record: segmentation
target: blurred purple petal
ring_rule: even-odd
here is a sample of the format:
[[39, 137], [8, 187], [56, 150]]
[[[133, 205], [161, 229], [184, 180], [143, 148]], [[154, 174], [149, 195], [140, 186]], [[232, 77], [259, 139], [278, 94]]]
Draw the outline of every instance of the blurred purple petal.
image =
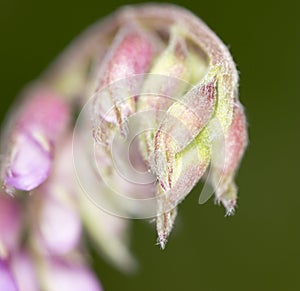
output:
[[50, 253], [59, 255], [67, 253], [73, 250], [78, 244], [80, 240], [81, 230], [81, 223], [79, 215], [76, 211], [72, 206], [57, 200], [53, 197], [46, 195], [41, 211], [41, 215], [39, 220], [41, 240], [45, 247]]
[[51, 176], [45, 184], [37, 190], [38, 192], [36, 198], [40, 200], [39, 208], [38, 231], [39, 239], [42, 248], [44, 248], [53, 255], [58, 255], [65, 254], [72, 251], [79, 244], [81, 233], [81, 223], [80, 214], [77, 209], [74, 183], [75, 183], [72, 152], [72, 135], [61, 144], [57, 153], [57, 158]]
[[45, 285], [47, 291], [81, 291], [85, 290], [92, 291], [99, 291], [103, 290], [100, 284], [95, 276], [90, 269], [86, 266], [82, 264], [68, 262], [56, 259], [52, 259], [49, 263], [48, 269], [45, 278], [46, 278]]
[[6, 262], [1, 259], [0, 260], [0, 291], [18, 291], [18, 289], [15, 282], [13, 277], [10, 271]]
[[32, 91], [25, 101], [21, 111], [16, 125], [19, 129], [33, 133], [36, 131], [39, 131], [45, 134], [49, 140], [53, 142], [60, 134], [64, 132], [67, 124], [68, 124], [70, 116], [69, 117], [70, 112], [68, 107], [62, 96], [60, 96], [53, 92], [48, 89], [42, 88], [37, 88]]
[[22, 216], [20, 207], [16, 198], [13, 198], [5, 194], [0, 192], [0, 247], [2, 246], [4, 249], [4, 251], [12, 250], [16, 248], [19, 242], [20, 235], [21, 231]]
[[35, 188], [41, 184], [46, 180], [49, 175], [51, 168], [52, 159], [50, 151], [42, 147], [37, 140], [32, 137], [25, 134], [19, 134], [14, 144], [13, 151], [11, 157], [10, 165], [7, 170], [6, 175], [5, 183], [15, 188], [24, 190], [29, 191]]
[[68, 124], [70, 116], [67, 104], [54, 93], [47, 90], [38, 88], [30, 91], [26, 99], [20, 107], [21, 109], [15, 113], [15, 120], [11, 121], [11, 132], [8, 133], [8, 143], [6, 146], [11, 150], [8, 154], [8, 160], [5, 171], [5, 185], [11, 187], [22, 190], [30, 191], [44, 182], [50, 173], [52, 163], [54, 147], [61, 135], [65, 130]]
[[11, 268], [14, 275], [16, 279], [18, 287], [19, 287], [19, 291], [38, 291], [39, 289], [38, 284], [38, 280], [36, 272], [34, 267], [33, 262], [29, 255], [24, 251], [22, 251], [14, 254], [11, 259]]

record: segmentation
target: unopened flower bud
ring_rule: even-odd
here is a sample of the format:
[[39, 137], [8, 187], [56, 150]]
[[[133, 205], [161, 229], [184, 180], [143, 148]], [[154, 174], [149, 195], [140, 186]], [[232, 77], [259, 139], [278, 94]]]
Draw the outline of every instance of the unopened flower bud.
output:
[[[132, 95], [140, 84], [137, 84], [130, 79], [125, 79], [134, 75], [146, 73], [149, 68], [157, 48], [156, 41], [150, 33], [131, 25], [119, 31], [105, 59], [103, 60], [98, 77], [100, 81], [98, 90], [99, 96], [95, 98], [94, 110], [96, 131], [96, 137], [103, 143], [110, 143], [110, 138], [111, 132], [116, 126], [120, 130], [122, 134], [126, 135], [126, 120], [135, 110], [136, 96]], [[115, 87], [113, 83], [121, 80], [122, 85], [116, 84]]]
[[153, 136], [160, 123], [165, 112], [174, 101], [183, 94], [189, 84], [180, 80], [190, 80], [190, 72], [188, 69], [188, 57], [189, 55], [185, 41], [176, 28], [174, 26], [170, 41], [167, 47], [155, 61], [143, 85], [141, 94], [138, 99], [137, 106], [137, 112], [145, 112], [145, 118], [141, 119], [142, 124], [141, 128], [146, 129], [145, 133], [140, 136], [140, 146], [143, 156], [147, 161], [149, 158], [149, 153], [154, 151], [154, 144]]
[[[161, 101], [156, 103], [157, 108], [163, 107], [166, 113], [160, 121], [156, 133], [148, 134], [146, 147], [145, 141], [141, 138], [141, 147], [146, 160], [157, 177], [160, 185], [157, 189], [158, 204], [157, 225], [160, 243], [163, 248], [172, 227], [176, 214], [175, 208], [191, 190], [203, 175], [212, 159], [212, 146], [215, 140], [219, 135], [226, 134], [233, 123], [233, 114], [234, 102], [237, 98], [238, 75], [233, 61], [227, 48], [209, 28], [200, 20], [188, 12], [174, 7], [150, 7], [138, 9], [137, 15], [149, 24], [150, 22], [154, 23], [157, 19], [164, 24], [163, 34], [169, 36], [165, 39], [172, 39], [171, 35], [174, 31], [174, 26], [179, 27], [180, 35], [180, 44], [185, 43], [184, 53], [187, 59], [191, 59], [197, 55], [206, 65], [200, 66], [197, 75], [197, 67], [191, 62], [187, 62], [187, 71], [191, 71], [192, 77], [183, 74], [184, 81], [194, 83], [183, 97], [177, 98], [176, 102], [167, 105]], [[232, 182], [226, 193], [234, 191]], [[214, 133], [214, 123], [219, 124], [219, 129]], [[152, 103], [141, 98], [142, 104]], [[166, 54], [156, 59], [160, 62]], [[191, 58], [188, 57], [191, 52], [193, 53]], [[138, 110], [141, 108], [138, 101]], [[179, 46], [177, 41], [177, 48], [183, 48]], [[223, 198], [224, 204], [228, 202]], [[234, 156], [228, 159], [236, 159]], [[165, 63], [169, 59], [165, 58]], [[153, 66], [155, 69], [155, 60]]]
[[154, 163], [153, 168], [158, 177], [163, 189], [168, 190], [172, 188], [173, 178], [173, 172], [176, 171], [174, 163], [176, 159], [176, 154], [179, 154], [195, 138], [208, 122], [213, 112], [216, 98], [215, 81], [211, 79], [211, 81], [204, 82], [190, 91], [181, 99], [172, 105], [168, 110], [165, 118], [162, 122], [154, 138]]
[[[163, 247], [172, 228], [176, 214], [176, 207], [186, 196], [201, 178], [212, 161], [213, 178], [220, 167], [213, 158], [213, 146], [220, 135], [224, 134], [226, 143], [226, 135], [234, 123], [234, 103], [237, 99], [238, 76], [235, 65], [227, 48], [213, 32], [200, 20], [188, 12], [176, 7], [163, 6], [157, 7], [152, 5], [127, 10], [124, 15], [131, 15], [137, 23], [145, 23], [147, 28], [147, 35], [151, 31], [150, 44], [153, 36], [161, 39], [166, 48], [151, 60], [151, 68], [144, 67], [146, 73], [163, 75], [172, 79], [182, 79], [182, 83], [167, 82], [163, 78], [159, 81], [155, 81], [151, 75], [146, 78], [141, 90], [141, 95], [120, 106], [120, 90], [104, 91], [103, 98], [98, 99], [101, 105], [93, 108], [102, 116], [110, 108], [115, 108], [106, 117], [106, 121], [98, 132], [102, 141], [107, 144], [110, 140], [106, 134], [112, 131], [112, 124], [118, 124], [121, 133], [126, 135], [125, 124], [125, 119], [133, 114], [137, 98], [137, 113], [148, 111], [154, 111], [153, 117], [145, 116], [141, 123], [147, 127], [140, 137], [140, 147], [144, 158], [150, 169], [156, 176], [159, 184], [157, 188], [157, 228], [159, 235], [159, 241]], [[106, 85], [115, 81], [114, 75], [128, 78], [137, 73], [133, 70], [128, 70], [128, 66], [120, 66], [121, 54], [127, 57], [128, 51], [132, 52], [138, 47], [135, 42], [126, 43], [127, 50], [122, 50], [122, 41], [114, 48], [102, 70], [102, 84]], [[232, 177], [235, 170], [226, 170], [226, 165], [224, 173], [227, 182], [221, 182], [221, 188], [214, 187], [218, 196], [228, 210], [229, 201], [234, 201], [226, 196], [236, 196], [236, 189], [232, 181]], [[145, 63], [143, 58], [135, 58], [141, 65]], [[126, 97], [130, 85], [123, 87]], [[234, 155], [224, 159], [237, 160]], [[151, 86], [154, 92], [151, 96]], [[218, 129], [214, 131], [215, 123]], [[167, 98], [160, 97], [167, 94]], [[102, 111], [101, 106], [106, 109]]]
[[[92, 200], [102, 208], [121, 217], [144, 213], [147, 218], [156, 216], [158, 243], [164, 248], [175, 221], [178, 204], [185, 198], [211, 165], [208, 177], [216, 193], [216, 199], [224, 205], [228, 214], [233, 213], [237, 195], [234, 177], [247, 143], [247, 134], [245, 114], [238, 100], [238, 76], [236, 68], [228, 49], [221, 41], [201, 20], [182, 8], [170, 5], [150, 5], [126, 7], [86, 32], [73, 44], [38, 84], [44, 84], [29, 91], [27, 98], [11, 120], [4, 141], [5, 152], [1, 180], [6, 191], [21, 190], [40, 192], [35, 213], [31, 218], [40, 217], [34, 224], [40, 250], [46, 250], [49, 257], [45, 258], [45, 252], [35, 252], [45, 261], [43, 290], [100, 290], [90, 272], [82, 262], [54, 258], [50, 255], [73, 255], [80, 239], [81, 227], [78, 210], [89, 235], [109, 259], [126, 272], [135, 265], [127, 244], [128, 221], [107, 214], [92, 204], [83, 194], [91, 195]], [[81, 188], [75, 182], [72, 166], [69, 124], [70, 110], [77, 111], [79, 105], [86, 105], [78, 116], [74, 133], [74, 163]], [[128, 154], [120, 138], [131, 141], [140, 134], [137, 143], [131, 147], [134, 158], [129, 167], [124, 166]], [[0, 252], [11, 247], [11, 233], [0, 238]], [[217, 159], [215, 149], [223, 136], [225, 142], [219, 152], [224, 152], [224, 160]], [[0, 265], [0, 276], [8, 270]], [[64, 139], [69, 142], [65, 150]], [[0, 227], [7, 233], [0, 220]]]

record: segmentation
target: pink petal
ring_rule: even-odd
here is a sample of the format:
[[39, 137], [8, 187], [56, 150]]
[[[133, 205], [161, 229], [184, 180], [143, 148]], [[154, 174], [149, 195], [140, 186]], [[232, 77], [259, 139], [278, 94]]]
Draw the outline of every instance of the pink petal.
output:
[[4, 247], [6, 251], [15, 250], [18, 245], [20, 241], [21, 227], [22, 219], [21, 210], [18, 203], [16, 198], [13, 198], [3, 193], [0, 193], [0, 246]]
[[122, 133], [126, 132], [125, 126], [127, 117], [131, 115], [135, 110], [135, 103], [136, 101], [134, 93], [140, 85], [132, 76], [145, 73], [149, 70], [151, 62], [156, 50], [155, 43], [152, 36], [134, 27], [124, 27], [117, 35], [108, 54], [102, 63], [98, 77], [100, 81], [98, 90], [99, 94], [96, 99], [94, 108], [96, 123], [96, 127], [99, 127], [98, 137], [102, 142], [109, 143], [111, 128], [109, 128], [109, 124], [118, 125]]
[[68, 262], [56, 259], [52, 259], [49, 263], [47, 274], [46, 285], [48, 291], [81, 291], [85, 290], [92, 291], [101, 291], [102, 288], [96, 277], [88, 267], [82, 264]]
[[67, 104], [54, 93], [39, 88], [30, 92], [18, 111], [16, 113], [12, 122], [11, 130], [9, 139], [11, 143], [6, 146], [10, 149], [8, 163], [6, 166], [5, 186], [12, 187], [17, 189], [29, 191], [35, 188], [44, 182], [50, 174], [53, 157], [53, 153], [54, 147], [67, 126], [69, 119], [69, 110]]
[[81, 230], [81, 223], [79, 215], [76, 210], [70, 205], [64, 204], [52, 197], [48, 195], [43, 202], [43, 204], [39, 220], [41, 242], [46, 250], [53, 254], [57, 254], [58, 255], [67, 253], [73, 250], [78, 244], [80, 240]]
[[38, 284], [38, 280], [36, 271], [34, 267], [33, 262], [29, 255], [24, 251], [14, 253], [11, 259], [10, 263], [12, 271], [16, 279], [18, 287], [19, 287], [19, 291], [38, 291], [39, 289]]
[[10, 161], [10, 165], [8, 167], [6, 171], [5, 184], [21, 190], [29, 191], [35, 188], [41, 184], [47, 179], [49, 175], [51, 170], [52, 160], [52, 156], [51, 151], [46, 149], [42, 147], [40, 143], [31, 136], [24, 134], [20, 133], [16, 138], [16, 139]]

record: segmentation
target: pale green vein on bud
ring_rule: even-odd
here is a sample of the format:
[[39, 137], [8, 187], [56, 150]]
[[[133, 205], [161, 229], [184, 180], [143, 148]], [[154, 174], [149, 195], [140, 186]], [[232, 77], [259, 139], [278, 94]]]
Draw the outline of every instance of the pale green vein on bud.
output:
[[162, 53], [156, 60], [151, 68], [150, 73], [155, 74], [160, 74], [169, 76], [183, 79], [188, 81], [190, 73], [189, 69], [187, 65], [188, 56], [189, 52], [185, 41], [183, 37], [177, 33], [177, 29], [172, 29], [171, 32], [170, 41], [167, 47]]
[[149, 161], [149, 153], [153, 152], [153, 142], [154, 132], [158, 127], [162, 116], [168, 108], [173, 102], [184, 94], [189, 85], [188, 81], [191, 76], [191, 71], [189, 67], [190, 62], [188, 49], [184, 39], [178, 33], [176, 28], [171, 29], [171, 35], [169, 44], [153, 64], [148, 77], [143, 85], [142, 92], [137, 104], [137, 109], [139, 112], [148, 111], [152, 112], [151, 116], [143, 120], [143, 127], [146, 129], [154, 129], [152, 130], [147, 130], [140, 138], [140, 145], [142, 153], [145, 159]]
[[174, 197], [176, 203], [185, 198], [182, 195], [187, 195], [191, 190], [194, 186], [197, 181], [201, 178], [210, 162], [211, 156], [211, 139], [209, 131], [207, 128], [204, 128], [192, 142], [186, 147], [181, 151], [175, 155], [175, 160], [173, 168], [173, 176], [172, 174], [173, 185], [177, 185], [182, 176], [188, 176], [190, 172], [192, 174], [191, 179], [188, 179], [189, 183], [185, 185], [185, 193], [181, 193], [182, 197]]
[[[209, 165], [211, 157], [211, 139], [209, 130], [205, 127], [197, 137], [197, 138], [181, 151], [175, 155], [175, 159], [170, 167], [172, 168], [172, 181], [173, 187], [164, 192], [159, 184], [157, 191], [159, 195], [157, 199], [158, 207], [158, 214], [156, 221], [156, 225], [158, 236], [158, 242], [163, 250], [164, 249], [169, 235], [171, 233], [177, 213], [177, 206], [193, 188], [195, 185], [203, 175]], [[166, 180], [168, 177], [159, 177]]]
[[[190, 80], [192, 84], [193, 83], [198, 83], [203, 78], [216, 78], [218, 86], [217, 89], [218, 98], [215, 113], [215, 115], [218, 119], [224, 130], [227, 130], [231, 123], [232, 119], [232, 115], [234, 99], [234, 95], [237, 89], [237, 81], [238, 77], [236, 71], [232, 72], [229, 68], [229, 64], [221, 62], [216, 61], [216, 56], [212, 55], [211, 52], [204, 50], [209, 59], [205, 70], [203, 66], [197, 70], [197, 63], [193, 62], [193, 58], [198, 58], [198, 62], [201, 61], [205, 64], [205, 60], [201, 59], [198, 54], [190, 54], [191, 63], [190, 68], [194, 68], [192, 76], [195, 76]], [[180, 32], [188, 38], [189, 38], [189, 33], [182, 30]], [[232, 65], [233, 63], [231, 59]], [[198, 73], [198, 75], [194, 73]]]
[[192, 51], [190, 51], [188, 57], [188, 67], [190, 76], [189, 78], [189, 82], [193, 85], [197, 84], [206, 74], [208, 69], [208, 65], [205, 59], [201, 58], [199, 55]]
[[217, 78], [218, 81], [217, 86], [218, 97], [217, 104], [215, 114], [224, 130], [225, 131], [228, 129], [232, 121], [234, 100], [235, 88], [229, 88], [227, 83], [231, 83], [226, 79], [230, 78], [230, 76], [222, 74], [220, 69]]

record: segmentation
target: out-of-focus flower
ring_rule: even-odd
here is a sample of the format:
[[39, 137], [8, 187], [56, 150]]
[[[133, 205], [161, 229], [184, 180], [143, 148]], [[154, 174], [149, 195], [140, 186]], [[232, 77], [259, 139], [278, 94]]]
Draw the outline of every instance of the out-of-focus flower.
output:
[[[158, 243], [164, 248], [175, 221], [178, 205], [190, 192], [211, 165], [208, 179], [214, 189], [217, 201], [225, 206], [227, 215], [233, 213], [237, 198], [237, 188], [234, 182], [234, 177], [247, 144], [247, 126], [243, 108], [238, 99], [238, 76], [235, 65], [227, 48], [203, 22], [189, 12], [176, 6], [152, 4], [125, 8], [83, 33], [39, 80], [26, 89], [21, 105], [17, 104], [9, 117], [1, 142], [1, 183], [5, 192], [11, 195], [0, 194], [0, 291], [21, 290], [86, 290], [97, 291], [103, 289], [88, 265], [88, 258], [83, 251], [87, 237], [92, 239], [97, 248], [107, 259], [125, 272], [134, 269], [136, 264], [128, 247], [129, 221], [121, 217], [156, 218]], [[23, 194], [30, 191], [29, 197]]]
[[[17, 283], [19, 291], [25, 291], [29, 290], [32, 291], [36, 291], [40, 290], [38, 276], [34, 261], [30, 254], [25, 250], [19, 250], [16, 252], [12, 253], [10, 260], [10, 266]], [[0, 290], [2, 290], [1, 287]]]
[[7, 262], [1, 259], [0, 260], [0, 290], [3, 291], [16, 291], [18, 290], [16, 284], [16, 283], [11, 272], [7, 263]]
[[4, 173], [4, 186], [8, 189], [13, 188], [21, 190], [29, 191], [35, 188], [44, 182], [50, 174], [53, 158], [53, 152], [57, 142], [67, 127], [70, 115], [69, 108], [62, 98], [50, 90], [45, 88], [34, 88], [28, 92], [26, 98], [20, 108], [17, 109], [12, 118], [10, 130], [5, 138], [5, 146], [9, 149], [7, 155], [7, 159], [2, 166]]
[[22, 225], [22, 221], [23, 219], [21, 206], [17, 200], [3, 193], [0, 192], [0, 258], [2, 254], [4, 258], [9, 252], [17, 249], [20, 242], [21, 237]]
[[0, 260], [0, 290], [10, 291], [16, 291], [18, 290], [14, 279], [9, 269], [7, 262], [6, 262], [1, 259]]
[[106, 213], [94, 205], [87, 199], [82, 192], [80, 202], [83, 221], [89, 235], [95, 243], [97, 249], [103, 253], [111, 261], [122, 270], [125, 272], [129, 272], [136, 268], [136, 263], [127, 247], [129, 231], [129, 226], [127, 221], [123, 219]]
[[77, 260], [66, 260], [54, 258], [47, 258], [49, 259], [45, 262], [41, 271], [42, 284], [45, 291], [54, 291], [58, 290], [65, 291], [79, 291], [84, 290], [97, 291], [101, 291], [102, 289], [97, 279], [85, 264]]
[[63, 255], [72, 252], [79, 244], [82, 232], [82, 228], [80, 216], [78, 212], [78, 200], [76, 193], [78, 187], [75, 180], [73, 169], [71, 135], [69, 134], [66, 139], [59, 144], [59, 149], [56, 150], [56, 155], [60, 155], [60, 159], [55, 162], [52, 173], [48, 180], [40, 187], [35, 190], [30, 205], [31, 211], [37, 219], [33, 220], [34, 234], [32, 238], [34, 238], [33, 242], [38, 249], [52, 255]]
[[[40, 207], [37, 223], [38, 240], [39, 246], [43, 245], [43, 249], [52, 254], [64, 254], [69, 252], [74, 249], [80, 240], [81, 230], [81, 224], [77, 209], [73, 207], [71, 202], [69, 206], [66, 201], [60, 201], [55, 198], [50, 196], [52, 194], [47, 194], [42, 197], [43, 201]], [[65, 193], [57, 192], [63, 195]]]

